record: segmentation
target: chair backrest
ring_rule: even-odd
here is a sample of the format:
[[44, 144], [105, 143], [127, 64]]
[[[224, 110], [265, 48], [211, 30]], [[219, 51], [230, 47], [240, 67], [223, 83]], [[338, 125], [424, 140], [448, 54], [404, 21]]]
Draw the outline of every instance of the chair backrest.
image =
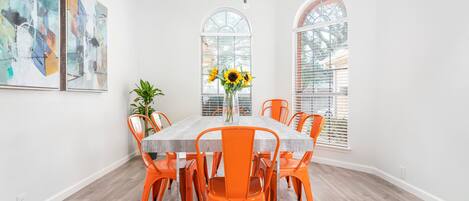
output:
[[306, 113], [302, 112], [298, 112], [292, 116], [287, 125], [290, 126], [297, 117], [298, 119], [298, 123], [296, 127], [296, 130], [299, 132], [301, 132], [303, 128], [305, 122], [309, 115]]
[[156, 131], [160, 131], [164, 128], [163, 123], [161, 119], [162, 116], [170, 127], [172, 124], [172, 123], [165, 113], [161, 112], [154, 112], [149, 116], [151, 116], [151, 120], [155, 127]]
[[317, 140], [323, 128], [325, 123], [325, 119], [323, 116], [316, 114], [311, 114], [313, 115], [309, 115], [305, 120], [305, 121], [310, 118], [313, 118], [311, 127], [310, 132], [310, 138], [311, 136], [314, 140], [314, 143], [316, 146]]
[[145, 124], [150, 125], [153, 130], [156, 131], [155, 127], [151, 121], [147, 116], [138, 114], [136, 114], [128, 117], [128, 126], [132, 134], [137, 142], [138, 148], [141, 154], [143, 160], [147, 169], [150, 165], [151, 166], [157, 170], [158, 170], [154, 164], [152, 159], [150, 155], [147, 153], [143, 152], [141, 143], [145, 136]]
[[271, 118], [283, 123], [286, 123], [288, 117], [289, 111], [288, 107], [289, 109], [288, 101], [283, 99], [272, 99], [264, 102], [262, 106], [261, 116], [264, 116], [266, 111], [270, 110], [270, 114]]
[[[312, 121], [310, 129], [310, 136], [314, 141], [314, 145], [316, 145], [317, 141], [318, 138], [323, 128], [325, 122], [325, 118], [323, 116], [316, 114], [307, 115], [307, 116], [301, 119], [298, 125], [301, 125], [301, 128], [297, 128], [297, 130], [301, 132], [306, 122], [310, 119]], [[301, 164], [300, 162], [297, 168], [298, 168], [302, 165], [307, 165], [310, 163], [313, 156], [313, 152], [306, 152], [301, 160]]]
[[[160, 117], [163, 117], [168, 125], [169, 127], [170, 125], [171, 127], [172, 123], [166, 114], [162, 112], [153, 112], [150, 116], [151, 121], [153, 124], [155, 128], [155, 133], [158, 132], [159, 132], [163, 129], [164, 129], [163, 123], [161, 119], [163, 119]], [[176, 153], [172, 152], [167, 152], [167, 157], [176, 157]]]
[[[278, 135], [274, 131], [265, 128], [241, 126], [233, 126], [229, 127], [214, 128], [203, 131], [199, 134], [196, 140], [197, 162], [198, 168], [203, 169], [203, 162], [202, 153], [199, 146], [199, 141], [205, 134], [218, 131], [221, 131], [223, 156], [224, 160], [225, 181], [226, 197], [230, 200], [241, 199], [239, 200], [247, 199], [249, 192], [251, 172], [251, 168], [253, 156], [253, 149], [256, 132], [260, 131], [272, 134], [276, 140], [276, 147], [273, 159], [273, 164], [275, 164], [278, 153], [280, 142]], [[264, 187], [264, 193], [268, 189], [274, 168], [269, 168], [265, 176], [266, 180]], [[199, 176], [199, 183], [201, 184], [205, 183], [203, 170]]]

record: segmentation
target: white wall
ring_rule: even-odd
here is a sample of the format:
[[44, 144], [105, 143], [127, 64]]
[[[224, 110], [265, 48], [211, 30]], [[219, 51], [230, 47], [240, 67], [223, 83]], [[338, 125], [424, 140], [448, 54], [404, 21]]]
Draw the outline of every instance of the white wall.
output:
[[457, 0], [441, 1], [431, 0], [398, 1], [378, 1], [378, 70], [376, 75], [379, 81], [378, 86], [376, 107], [379, 121], [378, 128], [379, 141], [376, 142], [376, 166], [381, 169], [395, 176], [400, 176], [399, 166], [406, 167], [407, 181], [445, 200], [458, 201], [468, 200], [467, 187], [469, 164], [468, 149], [469, 137], [469, 128], [467, 124], [469, 108], [469, 62], [468, 58], [469, 52], [469, 14], [468, 10], [469, 2]]
[[137, 79], [137, 70], [133, 31], [134, 15], [132, 2], [127, 0], [106, 0], [102, 2], [109, 8], [109, 93], [85, 93], [46, 91], [0, 90], [0, 187], [0, 200], [9, 201], [15, 200], [16, 195], [25, 193], [26, 201], [35, 201], [47, 199], [117, 161], [134, 151], [132, 144], [133, 140], [128, 132], [126, 124], [130, 86]]
[[141, 45], [139, 53], [139, 59], [142, 70], [142, 77], [154, 83], [165, 92], [166, 96], [157, 99], [157, 108], [169, 114], [170, 119], [179, 120], [189, 115], [196, 114], [201, 114], [201, 102], [200, 98], [201, 88], [200, 34], [203, 21], [213, 13], [219, 7], [233, 7], [242, 11], [250, 21], [253, 28], [252, 33], [253, 40], [252, 47], [254, 54], [252, 59], [253, 73], [256, 78], [253, 90], [253, 112], [257, 114], [262, 100], [275, 97], [276, 93], [274, 85], [276, 81], [275, 66], [275, 25], [272, 20], [275, 16], [275, 5], [269, 0], [262, 0], [250, 1], [250, 9], [244, 11], [241, 1], [225, 0], [199, 0], [195, 1], [179, 0], [141, 0], [139, 21], [141, 33]]

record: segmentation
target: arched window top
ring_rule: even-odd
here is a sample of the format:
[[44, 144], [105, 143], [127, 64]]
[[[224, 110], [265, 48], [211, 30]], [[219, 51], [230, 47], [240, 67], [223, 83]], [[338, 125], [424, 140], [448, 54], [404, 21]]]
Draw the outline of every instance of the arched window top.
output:
[[345, 19], [347, 16], [347, 12], [344, 4], [342, 0], [317, 0], [309, 4], [303, 12], [297, 26], [302, 27], [320, 24], [321, 23], [336, 22]]
[[234, 9], [228, 8], [224, 8], [217, 11], [206, 20], [204, 24], [202, 32], [205, 34], [250, 34], [251, 32], [250, 26], [248, 21], [245, 16], [244, 16], [238, 11]]

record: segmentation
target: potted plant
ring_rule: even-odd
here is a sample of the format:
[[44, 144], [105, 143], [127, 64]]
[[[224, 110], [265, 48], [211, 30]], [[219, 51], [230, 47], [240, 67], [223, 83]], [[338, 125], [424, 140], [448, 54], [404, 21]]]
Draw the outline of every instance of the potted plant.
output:
[[[154, 100], [157, 96], [162, 96], [164, 95], [162, 91], [154, 86], [149, 82], [148, 81], [140, 80], [139, 84], [137, 84], [135, 89], [134, 89], [129, 93], [135, 93], [137, 96], [131, 105], [132, 113], [135, 114], [139, 114], [144, 115], [150, 118], [150, 115], [156, 110], [153, 108]], [[148, 124], [148, 122], [145, 122], [145, 136], [149, 136], [149, 131], [153, 130], [152, 129]], [[156, 154], [149, 154], [153, 157], [152, 158], [156, 159]]]
[[140, 83], [135, 86], [138, 87], [134, 89], [129, 93], [134, 93], [138, 96], [134, 99], [134, 103], [131, 104], [133, 114], [139, 114], [144, 115], [150, 117], [150, 116], [155, 110], [152, 106], [153, 103], [156, 96], [163, 96], [162, 90], [159, 89], [153, 86], [150, 82], [142, 80], [140, 80]]

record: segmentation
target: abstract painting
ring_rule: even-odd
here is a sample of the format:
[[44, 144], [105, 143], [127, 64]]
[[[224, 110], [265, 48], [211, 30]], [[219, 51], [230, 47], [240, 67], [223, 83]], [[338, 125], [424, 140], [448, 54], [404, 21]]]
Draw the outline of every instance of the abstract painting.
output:
[[67, 57], [66, 62], [66, 90], [104, 91], [108, 90], [107, 41], [107, 8], [103, 5], [95, 0], [68, 0], [67, 7], [67, 18], [66, 22], [67, 30], [66, 46], [67, 48], [66, 53]]
[[60, 85], [59, 61], [60, 49], [60, 32], [59, 0], [0, 0], [0, 87], [52, 88], [57, 90]]

